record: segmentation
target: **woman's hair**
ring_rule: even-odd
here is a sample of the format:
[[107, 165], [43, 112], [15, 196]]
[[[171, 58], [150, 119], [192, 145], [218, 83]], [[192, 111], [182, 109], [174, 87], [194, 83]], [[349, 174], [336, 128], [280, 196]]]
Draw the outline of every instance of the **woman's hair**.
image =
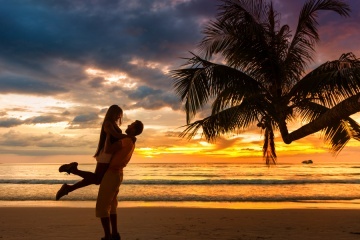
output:
[[[104, 122], [108, 120], [108, 121], [112, 122], [116, 122], [119, 116], [123, 114], [123, 110], [117, 105], [111, 105], [107, 111], [104, 120]], [[119, 123], [121, 126], [121, 118], [118, 120], [120, 121]]]
[[[97, 149], [95, 154], [94, 157], [98, 156], [100, 152], [103, 148], [105, 144], [106, 138], [106, 133], [104, 129], [104, 123], [107, 121], [109, 121], [114, 124], [118, 124], [116, 122], [119, 116], [123, 114], [123, 110], [117, 105], [111, 105], [107, 111], [103, 121], [101, 129], [100, 136]], [[121, 118], [120, 116], [119, 123], [120, 125], [121, 123]]]

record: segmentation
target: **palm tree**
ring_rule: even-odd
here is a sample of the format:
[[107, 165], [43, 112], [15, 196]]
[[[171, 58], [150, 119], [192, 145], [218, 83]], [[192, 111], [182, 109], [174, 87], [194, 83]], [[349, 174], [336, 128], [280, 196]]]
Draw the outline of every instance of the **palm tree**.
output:
[[[220, 0], [219, 13], [215, 21], [210, 21], [204, 29], [204, 37], [198, 46], [199, 54], [192, 53], [182, 68], [171, 72], [175, 90], [185, 105], [187, 126], [180, 136], [191, 138], [201, 129], [203, 134], [208, 141], [214, 140], [219, 136], [226, 133], [244, 131], [255, 124], [262, 129], [264, 136], [263, 155], [267, 164], [276, 163], [276, 156], [274, 140], [274, 132], [279, 131], [283, 140], [287, 144], [321, 130], [325, 140], [334, 154], [338, 154], [351, 138], [360, 140], [360, 125], [349, 116], [360, 111], [360, 59], [351, 53], [344, 54], [337, 60], [327, 62], [306, 74], [306, 67], [312, 62], [315, 46], [319, 39], [316, 20], [318, 11], [332, 11], [342, 16], [349, 16], [349, 6], [341, 0], [307, 0], [300, 13], [297, 28], [293, 35], [288, 25], [280, 26], [280, 15], [274, 10], [272, 2], [264, 0]], [[192, 122], [198, 111], [205, 107], [211, 102], [211, 115], [203, 119]], [[305, 125], [297, 130], [289, 133], [287, 123], [299, 118]], [[210, 61], [215, 55], [222, 58], [222, 64]]]

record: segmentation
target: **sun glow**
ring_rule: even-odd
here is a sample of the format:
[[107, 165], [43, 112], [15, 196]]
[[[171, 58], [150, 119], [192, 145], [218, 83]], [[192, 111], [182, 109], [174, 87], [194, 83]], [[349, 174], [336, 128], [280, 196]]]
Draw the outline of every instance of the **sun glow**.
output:
[[[107, 84], [116, 83], [120, 82], [122, 80], [128, 79], [128, 77], [126, 73], [122, 72], [109, 72], [98, 69], [93, 68], [89, 68], [84, 71], [89, 75], [95, 77], [100, 77], [104, 79], [105, 79]], [[129, 88], [131, 88], [134, 86], [134, 82], [133, 84], [126, 83], [128, 84], [124, 84]]]
[[15, 117], [20, 119], [24, 119], [39, 115], [39, 113], [46, 116], [49, 112], [46, 113], [44, 109], [51, 109], [55, 107], [60, 108], [71, 108], [74, 104], [70, 102], [63, 101], [49, 96], [49, 97], [34, 96], [15, 94], [8, 94], [4, 95], [0, 95], [0, 108], [7, 111], [7, 117]]
[[158, 62], [151, 61], [147, 61], [139, 58], [134, 58], [129, 62], [130, 64], [145, 68], [152, 69], [157, 69], [161, 70], [164, 74], [167, 74], [170, 70], [170, 66], [166, 65], [165, 66], [162, 64]]

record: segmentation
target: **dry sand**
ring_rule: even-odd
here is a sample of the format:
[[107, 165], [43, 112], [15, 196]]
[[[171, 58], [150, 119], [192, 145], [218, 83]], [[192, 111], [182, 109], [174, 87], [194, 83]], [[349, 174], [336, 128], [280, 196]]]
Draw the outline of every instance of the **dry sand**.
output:
[[[360, 239], [360, 209], [273, 209], [217, 209], [195, 208], [155, 207], [118, 208], [119, 226], [123, 240], [141, 240], [164, 239], [168, 240], [215, 239], [259, 240], [263, 239], [282, 240], [309, 240], [313, 239], [332, 240], [351, 240]], [[47, 207], [0, 207], [0, 240], [66, 240], [99, 240], [103, 235], [99, 219], [94, 217], [94, 209], [90, 208]]]

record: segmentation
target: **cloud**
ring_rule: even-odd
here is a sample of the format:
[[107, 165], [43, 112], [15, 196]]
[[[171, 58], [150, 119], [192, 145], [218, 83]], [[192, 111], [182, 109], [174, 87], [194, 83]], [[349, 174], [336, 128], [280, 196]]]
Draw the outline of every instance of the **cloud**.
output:
[[[63, 1], [59, 4], [55, 1], [30, 1], [26, 2], [15, 0], [3, 5], [1, 12], [2, 18], [1, 22], [4, 36], [1, 44], [8, 46], [7, 53], [15, 59], [20, 57], [24, 59], [31, 59], [46, 61], [47, 58], [60, 58], [85, 63], [91, 62], [103, 67], [117, 68], [119, 63], [126, 63], [130, 56], [141, 56], [146, 59], [154, 58], [173, 61], [174, 46], [195, 42], [199, 39], [200, 33], [196, 20], [209, 14], [206, 10], [215, 10], [215, 3], [210, 5], [208, 1], [191, 1], [168, 5], [166, 1], [143, 0], [138, 6], [131, 1], [95, 1], [85, 4], [80, 1]], [[164, 7], [155, 9], [155, 5]]]
[[129, 93], [129, 98], [137, 100], [142, 99], [150, 95], [154, 95], [161, 94], [161, 91], [159, 90], [153, 89], [149, 87], [145, 86], [141, 86], [136, 89], [136, 90]]
[[99, 118], [97, 114], [95, 113], [91, 113], [87, 114], [81, 115], [75, 117], [72, 122], [76, 124], [79, 123], [93, 122], [94, 120], [98, 120]]
[[[20, 0], [0, 1], [0, 30], [0, 101], [2, 110], [0, 112], [0, 142], [10, 147], [0, 151], [12, 153], [19, 150], [16, 146], [34, 147], [38, 149], [20, 149], [28, 152], [59, 147], [61, 153], [68, 145], [90, 144], [83, 139], [87, 132], [86, 128], [99, 129], [108, 105], [117, 104], [124, 109], [124, 122], [139, 119], [145, 122], [146, 129], [137, 142], [143, 146], [168, 146], [174, 143], [184, 146], [183, 140], [166, 132], [176, 131], [186, 123], [182, 104], [173, 89], [173, 82], [167, 73], [171, 70], [179, 68], [184, 62], [183, 57], [190, 57], [189, 51], [193, 51], [202, 38], [203, 26], [216, 16], [219, 1], [203, 0], [96, 0], [87, 1], [77, 0]], [[351, 17], [346, 19], [338, 17], [334, 18], [334, 14], [319, 14], [321, 41], [316, 50], [316, 64], [339, 57], [338, 52], [353, 51], [356, 55], [360, 56], [356, 43], [359, 42], [359, 1], [349, 0], [352, 10]], [[300, 9], [305, 0], [294, 1], [274, 0], [274, 6], [281, 14], [283, 24], [289, 23], [294, 32]], [[239, 140], [228, 139], [224, 136], [215, 143], [220, 150], [243, 143]], [[35, 134], [3, 133], [9, 128], [17, 130], [18, 126]], [[44, 130], [42, 124], [52, 124], [53, 134], [38, 134]], [[261, 141], [261, 130], [253, 126], [247, 133], [256, 135]], [[211, 109], [206, 106], [196, 117], [207, 117]], [[27, 101], [25, 97], [41, 96], [45, 101]], [[87, 69], [99, 69], [103, 75], [90, 75]], [[109, 75], [120, 74], [127, 77], [109, 81]], [[9, 101], [7, 95], [15, 95]], [[194, 145], [198, 144], [198, 140], [194, 140]]]
[[0, 147], [28, 147], [51, 148], [76, 148], [80, 147], [85, 148], [93, 148], [95, 145], [95, 141], [92, 139], [84, 137], [75, 139], [74, 138], [49, 132], [45, 134], [26, 134], [16, 131], [12, 130], [0, 135]]
[[23, 120], [16, 118], [0, 118], [0, 127], [7, 128], [13, 127], [25, 124], [43, 124], [56, 123], [65, 121], [65, 119], [63, 118], [58, 117], [54, 116], [36, 116], [38, 117], [33, 117]]
[[[199, 20], [215, 14], [215, 2], [211, 5], [207, 0], [187, 1], [149, 0], [135, 1], [114, 1], [110, 0], [102, 1], [97, 0], [85, 3], [77, 0], [53, 1], [24, 1], [14, 0], [2, 5], [0, 12], [2, 17], [0, 21], [2, 36], [0, 42], [0, 47], [7, 50], [0, 53], [0, 64], [13, 76], [8, 76], [0, 73], [0, 91], [5, 92], [36, 94], [57, 94], [69, 91], [75, 91], [74, 86], [85, 79], [83, 73], [85, 66], [95, 66], [104, 70], [119, 70], [127, 73], [129, 77], [153, 87], [169, 90], [169, 78], [159, 69], [152, 69], [141, 65], [137, 66], [130, 63], [134, 59], [142, 59], [146, 62], [154, 61], [161, 65], [178, 65], [181, 57], [194, 47], [201, 37], [201, 32]], [[102, 79], [96, 78], [89, 81], [89, 87], [98, 88], [104, 87]]]
[[102, 120], [98, 115], [97, 113], [91, 112], [89, 113], [88, 113], [76, 116], [70, 123], [69, 121], [69, 126], [68, 128], [72, 129], [91, 128], [97, 128], [99, 127]]
[[45, 82], [34, 79], [30, 77], [23, 76], [9, 75], [2, 75], [0, 78], [0, 93], [19, 93], [45, 95], [49, 95], [58, 93], [67, 91], [63, 88], [55, 85], [49, 82]]
[[24, 123], [29, 124], [37, 124], [52, 123], [56, 123], [64, 121], [64, 119], [63, 118], [59, 118], [54, 116], [36, 116], [38, 117], [29, 118], [23, 121]]
[[[4, 117], [0, 118], [0, 128], [9, 128], [24, 125], [47, 124], [51, 124], [67, 122], [68, 124], [68, 128], [78, 129], [85, 128], [100, 128], [102, 119], [99, 115], [105, 115], [107, 108], [99, 110], [100, 109], [88, 108], [74, 107], [66, 110], [62, 108], [55, 108], [51, 109], [44, 115], [40, 115], [27, 118], [23, 119], [20, 117], [16, 118], [12, 117]], [[6, 109], [6, 111], [10, 111], [14, 112], [25, 113], [30, 110], [22, 109]], [[4, 116], [8, 115], [5, 111]], [[51, 114], [48, 113], [51, 112]]]
[[8, 128], [16, 126], [23, 124], [23, 121], [19, 119], [15, 118], [1, 118], [0, 121], [0, 129], [1, 127], [6, 128]]
[[179, 99], [174, 94], [170, 92], [166, 92], [159, 89], [154, 89], [147, 86], [140, 86], [134, 90], [130, 91], [127, 92], [129, 98], [136, 101], [136, 104], [131, 105], [126, 107], [133, 108], [140, 108], [156, 110], [165, 107], [170, 107], [174, 110], [178, 110], [180, 108], [181, 104], [179, 103]]
[[100, 77], [97, 77], [95, 78], [90, 81], [89, 80], [89, 85], [93, 88], [99, 88], [103, 87], [105, 79]]

